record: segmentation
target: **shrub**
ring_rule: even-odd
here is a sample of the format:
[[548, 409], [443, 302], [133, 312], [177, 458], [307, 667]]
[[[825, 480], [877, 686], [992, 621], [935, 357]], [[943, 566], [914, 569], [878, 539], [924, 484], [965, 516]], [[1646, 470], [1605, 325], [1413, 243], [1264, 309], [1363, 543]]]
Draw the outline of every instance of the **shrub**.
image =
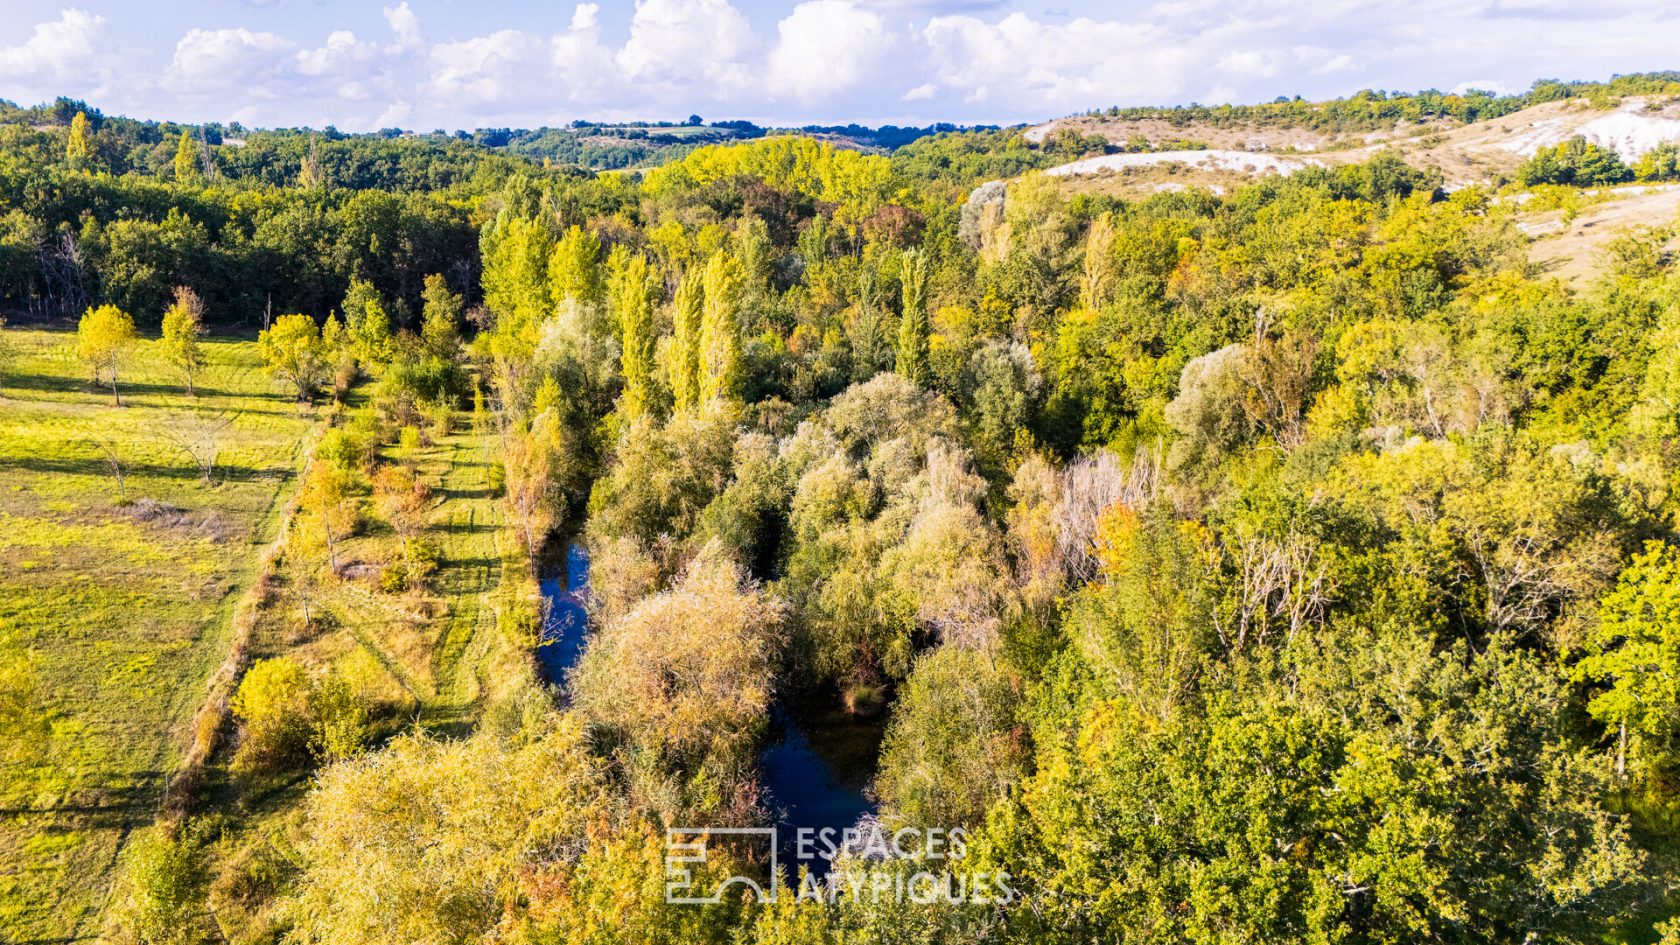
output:
[[366, 745], [369, 735], [369, 707], [354, 685], [341, 674], [333, 673], [321, 681], [314, 694], [313, 704], [317, 722], [312, 742], [315, 754], [326, 761], [336, 761], [358, 754]]
[[282, 764], [298, 756], [308, 745], [315, 725], [314, 684], [305, 668], [290, 656], [257, 661], [245, 675], [232, 702], [232, 710], [244, 727], [244, 740], [233, 763], [236, 770], [251, 771]]
[[1555, 146], [1539, 148], [1532, 157], [1518, 168], [1516, 174], [1518, 182], [1526, 187], [1544, 184], [1571, 184], [1579, 186], [1595, 186], [1624, 182], [1634, 175], [1615, 151], [1590, 142], [1584, 136], [1578, 135]]
[[163, 825], [146, 831], [129, 846], [124, 884], [127, 889], [116, 910], [117, 940], [146, 945], [191, 945], [203, 940], [205, 872], [200, 844], [191, 831]]

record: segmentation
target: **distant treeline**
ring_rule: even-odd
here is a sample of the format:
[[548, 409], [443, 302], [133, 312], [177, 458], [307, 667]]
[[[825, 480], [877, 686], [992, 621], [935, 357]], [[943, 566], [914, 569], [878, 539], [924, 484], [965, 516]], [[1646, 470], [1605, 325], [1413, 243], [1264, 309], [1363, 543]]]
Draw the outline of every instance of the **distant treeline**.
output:
[[1619, 75], [1606, 82], [1538, 80], [1527, 92], [1509, 95], [1474, 89], [1459, 93], [1446, 93], [1433, 89], [1411, 93], [1365, 90], [1347, 98], [1318, 102], [1281, 96], [1272, 102], [1252, 105], [1193, 105], [1166, 107], [1113, 107], [1088, 114], [1119, 119], [1162, 119], [1179, 126], [1194, 123], [1215, 125], [1256, 124], [1351, 132], [1379, 130], [1398, 123], [1448, 119], [1466, 123], [1496, 118], [1537, 104], [1584, 96], [1607, 105], [1620, 96], [1680, 93], [1680, 71]]

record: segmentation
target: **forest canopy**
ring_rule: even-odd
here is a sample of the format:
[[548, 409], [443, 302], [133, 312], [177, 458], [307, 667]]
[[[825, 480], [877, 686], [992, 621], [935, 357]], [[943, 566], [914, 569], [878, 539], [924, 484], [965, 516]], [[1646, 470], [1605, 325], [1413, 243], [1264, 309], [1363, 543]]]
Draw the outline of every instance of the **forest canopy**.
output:
[[[1680, 612], [1680, 277], [1666, 252], [1607, 254], [1580, 290], [1537, 271], [1507, 191], [1456, 189], [1394, 156], [1130, 199], [1070, 190], [1036, 169], [1098, 145], [1073, 139], [1032, 146], [1012, 130], [942, 131], [879, 154], [796, 134], [698, 142], [638, 175], [549, 166], [473, 142], [129, 125], [75, 109], [59, 127], [0, 122], [0, 306], [45, 319], [81, 316], [86, 363], [115, 396], [122, 347], [169, 324], [173, 362], [186, 370], [200, 326], [261, 325], [255, 347], [272, 381], [321, 427], [298, 478], [294, 523], [264, 600], [293, 607], [302, 642], [327, 624], [309, 595], [354, 582], [358, 604], [497, 661], [442, 718], [364, 697], [347, 659], [309, 670], [286, 654], [256, 660], [229, 697], [231, 740], [208, 784], [136, 853], [124, 894], [137, 941], [346, 942], [1630, 942], [1680, 938], [1677, 641]], [[892, 830], [962, 830], [961, 877], [1009, 876], [1006, 902], [671, 902], [666, 885], [668, 831], [700, 825], [747, 831], [778, 822], [763, 751], [786, 712], [812, 706], [885, 724], [870, 766], [870, 819]], [[1590, 88], [1542, 82], [1524, 96], [1365, 95], [1320, 107], [1284, 102], [1184, 116], [1366, 126], [1447, 116], [1467, 122]], [[441, 587], [434, 529], [494, 531], [492, 613], [462, 630], [424, 595]], [[588, 554], [587, 635], [564, 673], [540, 676], [555, 553], [574, 541]], [[1624, 181], [1636, 171], [1584, 140], [1536, 153], [1526, 185]], [[428, 481], [414, 455], [451, 436], [469, 437], [473, 480]], [[836, 866], [901, 880], [919, 861], [846, 852]], [[1672, 74], [1608, 82], [1608, 92], [1674, 91]], [[493, 502], [494, 524], [449, 517], [465, 497]], [[394, 550], [376, 564], [344, 551], [371, 534]], [[760, 868], [746, 853], [705, 869]]]

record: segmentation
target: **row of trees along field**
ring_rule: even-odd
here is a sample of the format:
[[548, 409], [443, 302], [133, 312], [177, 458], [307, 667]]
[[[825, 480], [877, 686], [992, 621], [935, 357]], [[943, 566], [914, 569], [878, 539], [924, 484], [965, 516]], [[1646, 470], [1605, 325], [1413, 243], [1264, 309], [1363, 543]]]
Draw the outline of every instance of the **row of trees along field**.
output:
[[[1680, 405], [1680, 283], [1661, 253], [1615, 251], [1592, 291], [1577, 294], [1531, 273], [1510, 205], [1475, 187], [1444, 196], [1395, 160], [1260, 180], [1224, 196], [1192, 190], [1131, 202], [1063, 194], [1045, 177], [1015, 180], [1002, 204], [966, 206], [960, 168], [985, 163], [972, 138], [950, 135], [882, 158], [787, 136], [696, 151], [641, 178], [480, 169], [472, 196], [165, 183], [48, 172], [55, 207], [155, 199], [227, 215], [211, 246], [250, 246], [275, 230], [350, 247], [340, 277], [290, 299], [260, 340], [272, 369], [304, 398], [329, 396], [335, 364], [348, 357], [376, 378], [378, 400], [420, 413], [476, 401], [496, 444], [495, 476], [515, 560], [497, 631], [530, 640], [536, 557], [560, 528], [583, 527], [592, 555], [592, 638], [560, 701], [533, 677], [483, 706], [474, 734], [454, 739], [418, 733], [330, 752], [299, 814], [239, 856], [184, 827], [147, 845], [124, 895], [150, 941], [187, 941], [217, 928], [252, 942], [1638, 941], [1674, 936], [1679, 549], [1673, 544]], [[885, 824], [969, 830], [964, 870], [1012, 876], [1012, 903], [666, 904], [664, 828], [765, 823], [758, 754], [776, 698], [833, 699], [890, 717], [874, 788]], [[418, 246], [355, 236], [363, 205], [387, 205]], [[212, 310], [245, 291], [164, 263], [160, 285], [193, 285]], [[317, 712], [322, 699], [293, 678], [295, 712]], [[476, 331], [462, 354], [440, 348], [468, 320]], [[859, 867], [901, 876], [920, 867], [889, 859]], [[184, 212], [144, 226], [198, 227]]]

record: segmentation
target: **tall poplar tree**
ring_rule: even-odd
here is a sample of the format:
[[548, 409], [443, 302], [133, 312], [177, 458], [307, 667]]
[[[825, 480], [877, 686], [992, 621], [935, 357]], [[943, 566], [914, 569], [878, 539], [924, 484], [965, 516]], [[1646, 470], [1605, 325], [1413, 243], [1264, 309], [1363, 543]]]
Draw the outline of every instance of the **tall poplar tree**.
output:
[[927, 310], [926, 290], [928, 278], [927, 258], [923, 251], [913, 250], [906, 253], [904, 258], [902, 288], [902, 312], [897, 345], [897, 372], [915, 384], [925, 386], [928, 379], [929, 341], [929, 318]]
[[610, 292], [611, 307], [618, 323], [622, 341], [621, 366], [624, 382], [621, 404], [626, 417], [646, 416], [652, 409], [652, 382], [654, 363], [655, 328], [653, 315], [660, 288], [658, 275], [645, 256], [636, 253], [614, 274]]
[[741, 384], [741, 343], [740, 306], [743, 287], [743, 274], [739, 262], [727, 253], [718, 253], [712, 257], [705, 270], [700, 342], [699, 398], [702, 403], [739, 396]]
[[676, 291], [674, 319], [675, 336], [671, 362], [669, 366], [669, 378], [676, 406], [679, 410], [698, 404], [700, 388], [700, 340], [702, 328], [704, 302], [703, 273], [695, 268], [684, 274]]

